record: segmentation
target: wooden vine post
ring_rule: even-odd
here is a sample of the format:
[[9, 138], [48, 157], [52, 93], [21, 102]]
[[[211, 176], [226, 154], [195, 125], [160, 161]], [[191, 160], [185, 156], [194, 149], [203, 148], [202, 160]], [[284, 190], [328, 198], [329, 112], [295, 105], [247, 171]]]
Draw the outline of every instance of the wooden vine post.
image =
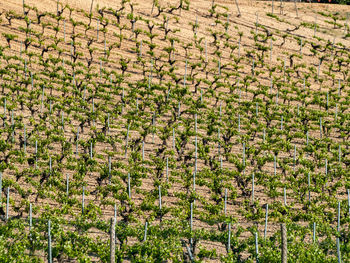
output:
[[287, 263], [287, 231], [285, 223], [281, 224], [281, 262], [283, 263]]
[[115, 263], [115, 231], [116, 219], [117, 218], [113, 217], [111, 219], [110, 237], [110, 263]]

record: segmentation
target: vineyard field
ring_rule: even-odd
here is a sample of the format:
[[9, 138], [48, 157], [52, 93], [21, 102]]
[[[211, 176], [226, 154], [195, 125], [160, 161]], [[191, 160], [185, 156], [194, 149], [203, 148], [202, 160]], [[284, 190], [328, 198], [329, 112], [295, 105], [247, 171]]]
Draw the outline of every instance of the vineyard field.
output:
[[109, 1], [103, 0], [9, 0], [0, 2], [0, 262], [297, 262], [350, 262], [350, 7], [346, 5], [276, 1], [234, 0], [148, 0], [144, 1], [128, 0]]

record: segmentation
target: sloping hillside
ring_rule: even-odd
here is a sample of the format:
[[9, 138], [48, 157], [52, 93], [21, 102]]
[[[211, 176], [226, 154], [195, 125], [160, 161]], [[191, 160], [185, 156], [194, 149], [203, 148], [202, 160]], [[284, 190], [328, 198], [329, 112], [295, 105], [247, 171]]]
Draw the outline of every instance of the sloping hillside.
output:
[[350, 34], [348, 16], [350, 8], [346, 6], [309, 3], [287, 3], [276, 1], [118, 1], [48, 0], [23, 2], [10, 0], [0, 4], [0, 73], [1, 77], [0, 118], [0, 157], [1, 185], [0, 262], [41, 262], [51, 258], [55, 262], [110, 262], [110, 219], [115, 218], [116, 248], [113, 254], [117, 262], [254, 262], [258, 256], [260, 262], [280, 262], [280, 223], [286, 223], [288, 232], [288, 257], [291, 262], [333, 262], [340, 256], [344, 263], [350, 259], [349, 237], [350, 199], [349, 164]]

